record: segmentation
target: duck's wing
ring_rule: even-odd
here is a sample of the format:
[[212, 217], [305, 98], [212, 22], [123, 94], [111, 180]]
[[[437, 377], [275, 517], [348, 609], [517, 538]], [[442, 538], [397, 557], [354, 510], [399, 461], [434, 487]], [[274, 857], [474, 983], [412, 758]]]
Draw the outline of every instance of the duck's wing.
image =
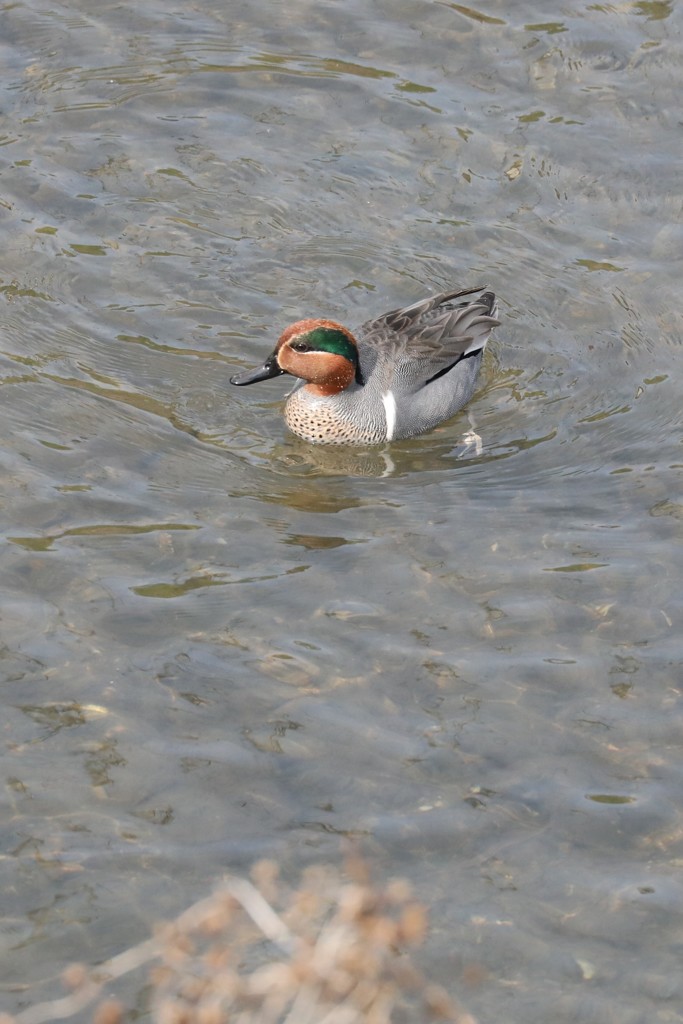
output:
[[[406, 307], [394, 310], [365, 324], [362, 329], [363, 344], [375, 350], [378, 358], [393, 362], [395, 372], [401, 377], [425, 382], [446, 371], [464, 356], [473, 355], [484, 348], [492, 329], [498, 325], [496, 297], [493, 292], [476, 288], [437, 294]], [[478, 298], [456, 301], [476, 294]]]

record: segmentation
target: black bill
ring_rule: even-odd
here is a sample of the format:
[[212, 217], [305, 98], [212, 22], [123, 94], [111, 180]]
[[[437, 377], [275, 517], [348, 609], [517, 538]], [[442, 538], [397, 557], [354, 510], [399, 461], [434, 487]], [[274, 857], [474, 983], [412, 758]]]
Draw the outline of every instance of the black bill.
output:
[[276, 353], [273, 353], [262, 366], [255, 369], [244, 371], [231, 377], [230, 382], [235, 385], [248, 385], [257, 382], [273, 378], [286, 372], [280, 368], [277, 362]]

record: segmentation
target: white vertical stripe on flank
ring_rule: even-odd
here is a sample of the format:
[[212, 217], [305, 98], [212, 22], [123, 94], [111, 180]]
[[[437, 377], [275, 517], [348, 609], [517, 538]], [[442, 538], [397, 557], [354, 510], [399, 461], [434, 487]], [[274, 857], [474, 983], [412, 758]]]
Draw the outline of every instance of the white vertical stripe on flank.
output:
[[386, 438], [389, 442], [393, 439], [396, 422], [396, 403], [394, 395], [390, 390], [381, 396], [385, 410], [386, 418]]

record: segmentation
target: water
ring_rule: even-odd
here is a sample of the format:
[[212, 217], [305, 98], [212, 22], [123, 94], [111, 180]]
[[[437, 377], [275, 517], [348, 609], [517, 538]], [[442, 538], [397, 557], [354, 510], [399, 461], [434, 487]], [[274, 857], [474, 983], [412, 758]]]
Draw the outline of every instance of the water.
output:
[[[145, 938], [152, 924], [205, 895], [226, 870], [244, 873], [258, 856], [275, 856], [293, 878], [304, 864], [341, 860], [343, 836], [357, 837], [378, 877], [407, 876], [431, 911], [431, 933], [420, 962], [430, 977], [447, 985], [481, 1021], [681, 1021], [681, 520], [680, 285], [683, 242], [680, 164], [681, 11], [672, 2], [564, 5], [550, 17], [542, 3], [236, 3], [44, 6], [29, 0], [2, 9], [3, 246], [0, 259], [3, 474], [2, 647], [2, 990], [10, 1012], [59, 995], [58, 974], [73, 959], [95, 964]], [[367, 452], [314, 449], [287, 434], [281, 419], [282, 380], [237, 391], [228, 376], [266, 356], [283, 326], [304, 315], [328, 315], [350, 326], [436, 289], [482, 284], [499, 293], [502, 317], [469, 414], [484, 442], [480, 455], [466, 445], [467, 413], [424, 437]], [[131, 1007], [144, 1005], [138, 980], [120, 991]]]

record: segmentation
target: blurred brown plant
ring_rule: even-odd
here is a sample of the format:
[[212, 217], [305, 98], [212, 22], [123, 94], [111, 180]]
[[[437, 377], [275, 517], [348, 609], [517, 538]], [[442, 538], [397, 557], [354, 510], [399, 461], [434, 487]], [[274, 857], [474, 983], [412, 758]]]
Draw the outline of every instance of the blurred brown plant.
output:
[[[262, 861], [252, 871], [252, 882], [230, 877], [211, 896], [196, 903], [171, 922], [157, 928], [155, 936], [90, 971], [77, 964], [68, 969], [63, 982], [72, 991], [64, 998], [30, 1007], [13, 1018], [4, 1016], [0, 1024], [37, 1024], [74, 1015], [99, 998], [105, 985], [150, 962], [150, 1013], [154, 1024], [391, 1024], [397, 1012], [410, 1012], [410, 1020], [439, 1019], [464, 1024], [477, 1024], [441, 987], [430, 984], [412, 965], [406, 951], [422, 942], [427, 928], [426, 910], [413, 899], [408, 883], [395, 880], [382, 887], [371, 884], [365, 863], [353, 855], [346, 863], [345, 879], [336, 868], [317, 866], [306, 869], [297, 888], [289, 889], [279, 878], [276, 864]], [[93, 1024], [123, 1024], [127, 1013], [115, 999], [105, 999], [94, 1009]]]

